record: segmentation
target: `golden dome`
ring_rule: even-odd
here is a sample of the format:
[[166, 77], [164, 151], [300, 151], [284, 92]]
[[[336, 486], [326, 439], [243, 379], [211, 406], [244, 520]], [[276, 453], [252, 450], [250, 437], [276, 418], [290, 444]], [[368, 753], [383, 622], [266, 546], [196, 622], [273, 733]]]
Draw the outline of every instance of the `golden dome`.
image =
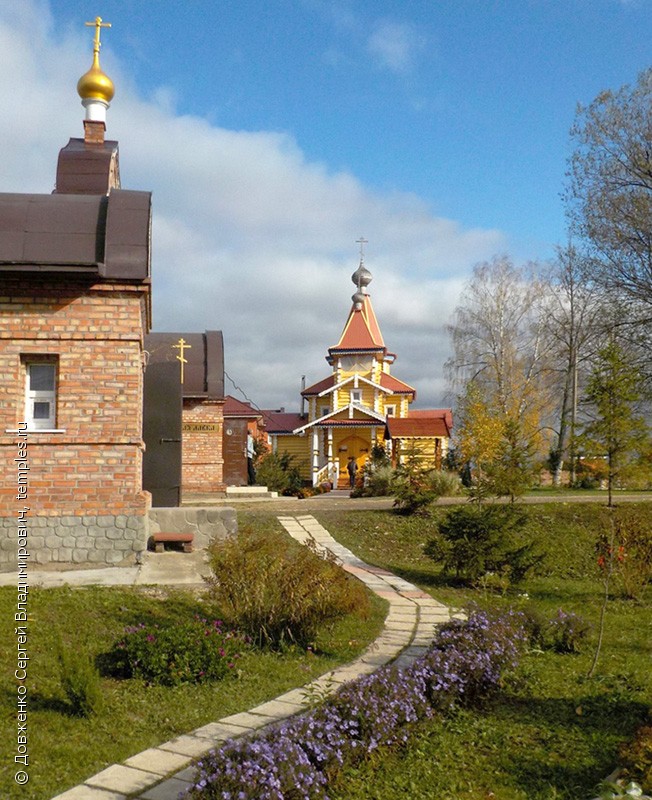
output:
[[99, 62], [99, 54], [95, 51], [92, 66], [79, 80], [77, 86], [78, 93], [82, 99], [96, 99], [109, 103], [112, 99], [114, 95], [114, 85], [111, 79], [101, 70]]

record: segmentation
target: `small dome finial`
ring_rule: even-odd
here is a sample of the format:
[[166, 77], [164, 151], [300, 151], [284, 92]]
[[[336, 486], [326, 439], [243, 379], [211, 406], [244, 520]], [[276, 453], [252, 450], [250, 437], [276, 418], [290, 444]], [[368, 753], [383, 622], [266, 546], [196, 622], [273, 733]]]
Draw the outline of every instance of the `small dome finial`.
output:
[[111, 27], [111, 23], [103, 22], [102, 17], [96, 17], [95, 22], [85, 22], [86, 26], [95, 27], [92, 67], [78, 80], [77, 90], [82, 100], [82, 104], [86, 110], [86, 119], [105, 121], [106, 111], [114, 95], [114, 85], [110, 78], [101, 70], [99, 60], [99, 53], [101, 45], [100, 38], [101, 28]]
[[362, 235], [356, 242], [360, 245], [360, 263], [362, 264], [364, 261], [364, 245], [368, 243], [368, 239], [367, 241]]

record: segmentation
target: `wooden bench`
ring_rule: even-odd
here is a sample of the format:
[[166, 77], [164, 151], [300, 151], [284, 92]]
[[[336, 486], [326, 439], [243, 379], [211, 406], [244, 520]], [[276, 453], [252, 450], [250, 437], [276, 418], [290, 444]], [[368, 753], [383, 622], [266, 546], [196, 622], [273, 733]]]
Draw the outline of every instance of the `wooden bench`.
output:
[[192, 552], [192, 545], [194, 537], [193, 533], [159, 532], [151, 535], [149, 544], [153, 545], [155, 552], [164, 552], [166, 543], [183, 545], [183, 552], [188, 553]]

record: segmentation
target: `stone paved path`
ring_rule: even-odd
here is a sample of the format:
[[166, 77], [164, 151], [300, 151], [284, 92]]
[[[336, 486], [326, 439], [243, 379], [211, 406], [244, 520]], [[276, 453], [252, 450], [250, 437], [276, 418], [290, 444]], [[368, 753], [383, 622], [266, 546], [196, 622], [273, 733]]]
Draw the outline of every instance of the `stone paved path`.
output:
[[86, 780], [83, 784], [58, 795], [54, 800], [176, 800], [180, 793], [191, 785], [195, 770], [191, 763], [230, 738], [252, 734], [269, 724], [306, 710], [306, 694], [334, 692], [340, 685], [368, 673], [391, 661], [406, 665], [423, 653], [432, 639], [435, 626], [450, 619], [449, 609], [413, 585], [389, 572], [366, 564], [332, 538], [326, 529], [311, 515], [278, 517], [290, 536], [303, 543], [312, 537], [318, 546], [335, 554], [345, 570], [366, 584], [371, 590], [388, 601], [389, 609], [383, 632], [358, 659], [322, 676], [304, 687], [292, 690], [273, 700], [246, 711], [226, 717], [133, 756], [121, 764], [112, 765]]

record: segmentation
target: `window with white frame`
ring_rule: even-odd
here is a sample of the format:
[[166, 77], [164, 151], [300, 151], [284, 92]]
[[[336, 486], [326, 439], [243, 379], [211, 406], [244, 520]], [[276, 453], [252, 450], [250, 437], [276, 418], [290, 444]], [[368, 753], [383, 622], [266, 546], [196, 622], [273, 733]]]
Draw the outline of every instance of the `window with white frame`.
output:
[[386, 405], [385, 408], [386, 416], [389, 417], [394, 417], [396, 414], [396, 406], [394, 405]]
[[354, 356], [345, 356], [339, 359], [339, 365], [341, 370], [347, 373], [354, 373], [365, 374], [370, 373], [373, 367], [373, 359], [370, 357], [366, 357], [361, 354]]
[[30, 430], [56, 429], [57, 362], [51, 359], [45, 360], [25, 360], [26, 382], [26, 397], [25, 420]]
[[320, 409], [320, 417], [326, 416], [326, 415], [330, 413], [330, 406], [322, 406]]
[[350, 403], [361, 404], [362, 402], [362, 389], [352, 389], [350, 393]]

